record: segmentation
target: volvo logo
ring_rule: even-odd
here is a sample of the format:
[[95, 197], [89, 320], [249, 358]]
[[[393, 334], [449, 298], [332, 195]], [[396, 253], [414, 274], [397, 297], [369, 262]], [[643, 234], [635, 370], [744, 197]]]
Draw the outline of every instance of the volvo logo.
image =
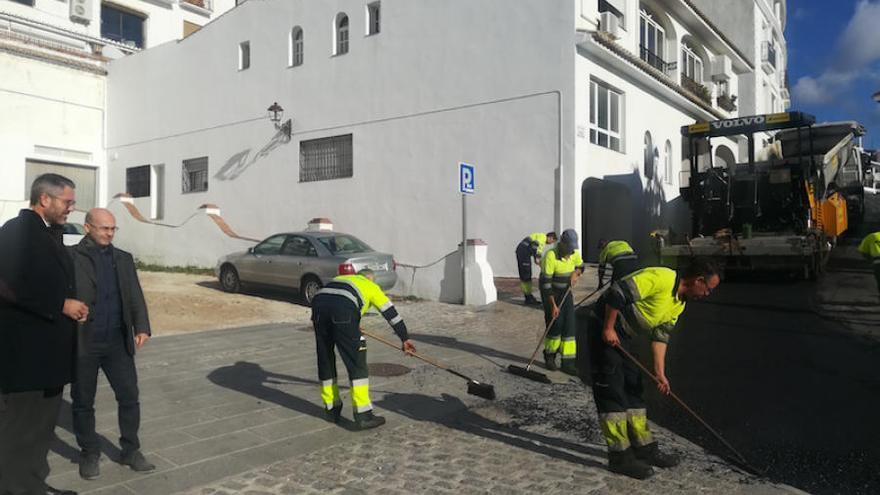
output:
[[716, 121], [710, 122], [711, 126], [715, 129], [730, 128], [746, 126], [752, 125], [763, 124], [766, 122], [766, 118], [763, 114], [758, 116], [754, 116]]

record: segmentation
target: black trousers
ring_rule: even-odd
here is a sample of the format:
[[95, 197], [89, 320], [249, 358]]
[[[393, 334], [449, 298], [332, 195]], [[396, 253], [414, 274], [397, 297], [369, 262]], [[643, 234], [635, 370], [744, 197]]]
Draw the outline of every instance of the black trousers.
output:
[[[602, 323], [596, 319], [592, 319], [587, 327], [589, 342], [591, 374], [593, 392], [598, 412], [603, 413], [625, 412], [634, 409], [644, 409], [646, 404], [643, 398], [644, 388], [643, 379], [639, 368], [615, 348], [606, 344], [602, 339]], [[631, 339], [621, 339], [621, 346], [638, 359], [638, 352]]]
[[880, 262], [877, 262], [873, 263], [873, 269], [875, 277], [878, 287], [878, 291], [880, 291]]
[[118, 422], [120, 434], [120, 445], [123, 455], [138, 450], [140, 446], [138, 435], [140, 420], [139, 392], [137, 382], [137, 375], [134, 358], [125, 350], [124, 343], [118, 339], [103, 346], [97, 346], [85, 357], [79, 357], [77, 361], [77, 382], [73, 383], [71, 389], [74, 434], [84, 457], [100, 455], [99, 439], [95, 429], [95, 411], [94, 407], [99, 369], [103, 371], [114, 392], [118, 407]]
[[516, 248], [516, 255], [519, 277], [522, 282], [532, 282], [532, 257], [530, 245], [522, 241]]
[[62, 402], [62, 388], [45, 392], [41, 391], [0, 394], [0, 495], [19, 495], [39, 493], [45, 493], [46, 487], [45, 480], [49, 473], [49, 467], [46, 458], [54, 433], [54, 429]]
[[351, 382], [352, 401], [356, 413], [363, 413], [373, 409], [369, 398], [368, 381], [367, 350], [366, 341], [359, 329], [361, 314], [350, 301], [343, 297], [332, 295], [319, 295], [314, 300], [312, 307], [312, 319], [315, 331], [318, 372], [319, 379], [322, 383], [322, 396], [327, 408], [339, 403], [339, 394], [336, 386], [337, 372], [335, 351], [338, 350]]

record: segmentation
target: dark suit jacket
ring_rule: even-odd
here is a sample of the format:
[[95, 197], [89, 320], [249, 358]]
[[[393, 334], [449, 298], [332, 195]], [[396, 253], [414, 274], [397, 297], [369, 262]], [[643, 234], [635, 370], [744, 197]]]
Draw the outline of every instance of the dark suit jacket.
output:
[[[122, 313], [125, 333], [124, 340], [127, 352], [132, 356], [136, 353], [133, 337], [136, 333], [151, 334], [146, 304], [136, 271], [134, 260], [130, 253], [111, 246], [122, 306]], [[76, 290], [77, 298], [89, 306], [90, 316], [78, 333], [79, 339], [79, 354], [83, 355], [89, 352], [94, 332], [93, 318], [95, 305], [97, 298], [97, 282], [95, 251], [97, 245], [88, 237], [84, 237], [79, 244], [70, 248], [73, 258], [76, 276]]]
[[62, 313], [65, 298], [74, 298], [75, 286], [72, 262], [61, 241], [34, 211], [26, 208], [0, 228], [0, 390], [7, 393], [50, 389], [62, 387], [74, 379], [76, 335], [76, 323]]

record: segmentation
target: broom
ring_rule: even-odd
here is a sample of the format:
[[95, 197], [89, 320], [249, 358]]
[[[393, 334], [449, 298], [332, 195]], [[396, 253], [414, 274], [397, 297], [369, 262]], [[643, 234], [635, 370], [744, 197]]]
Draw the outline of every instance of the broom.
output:
[[[463, 374], [451, 369], [444, 365], [418, 354], [410, 351], [408, 354], [433, 366], [448, 372], [467, 381], [467, 393], [473, 395], [489, 400], [494, 400], [496, 396], [493, 385], [481, 383]], [[365, 335], [382, 343], [396, 349], [401, 347], [385, 339], [367, 332], [361, 327], [361, 332]]]

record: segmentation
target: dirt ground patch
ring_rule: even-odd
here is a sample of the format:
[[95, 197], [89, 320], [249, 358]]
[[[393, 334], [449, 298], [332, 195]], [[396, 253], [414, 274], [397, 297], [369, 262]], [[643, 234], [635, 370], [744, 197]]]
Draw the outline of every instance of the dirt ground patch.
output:
[[153, 336], [217, 329], [286, 322], [305, 324], [309, 321], [310, 309], [300, 303], [295, 293], [267, 291], [230, 294], [222, 291], [216, 278], [202, 275], [140, 271], [139, 276], [147, 302]]

